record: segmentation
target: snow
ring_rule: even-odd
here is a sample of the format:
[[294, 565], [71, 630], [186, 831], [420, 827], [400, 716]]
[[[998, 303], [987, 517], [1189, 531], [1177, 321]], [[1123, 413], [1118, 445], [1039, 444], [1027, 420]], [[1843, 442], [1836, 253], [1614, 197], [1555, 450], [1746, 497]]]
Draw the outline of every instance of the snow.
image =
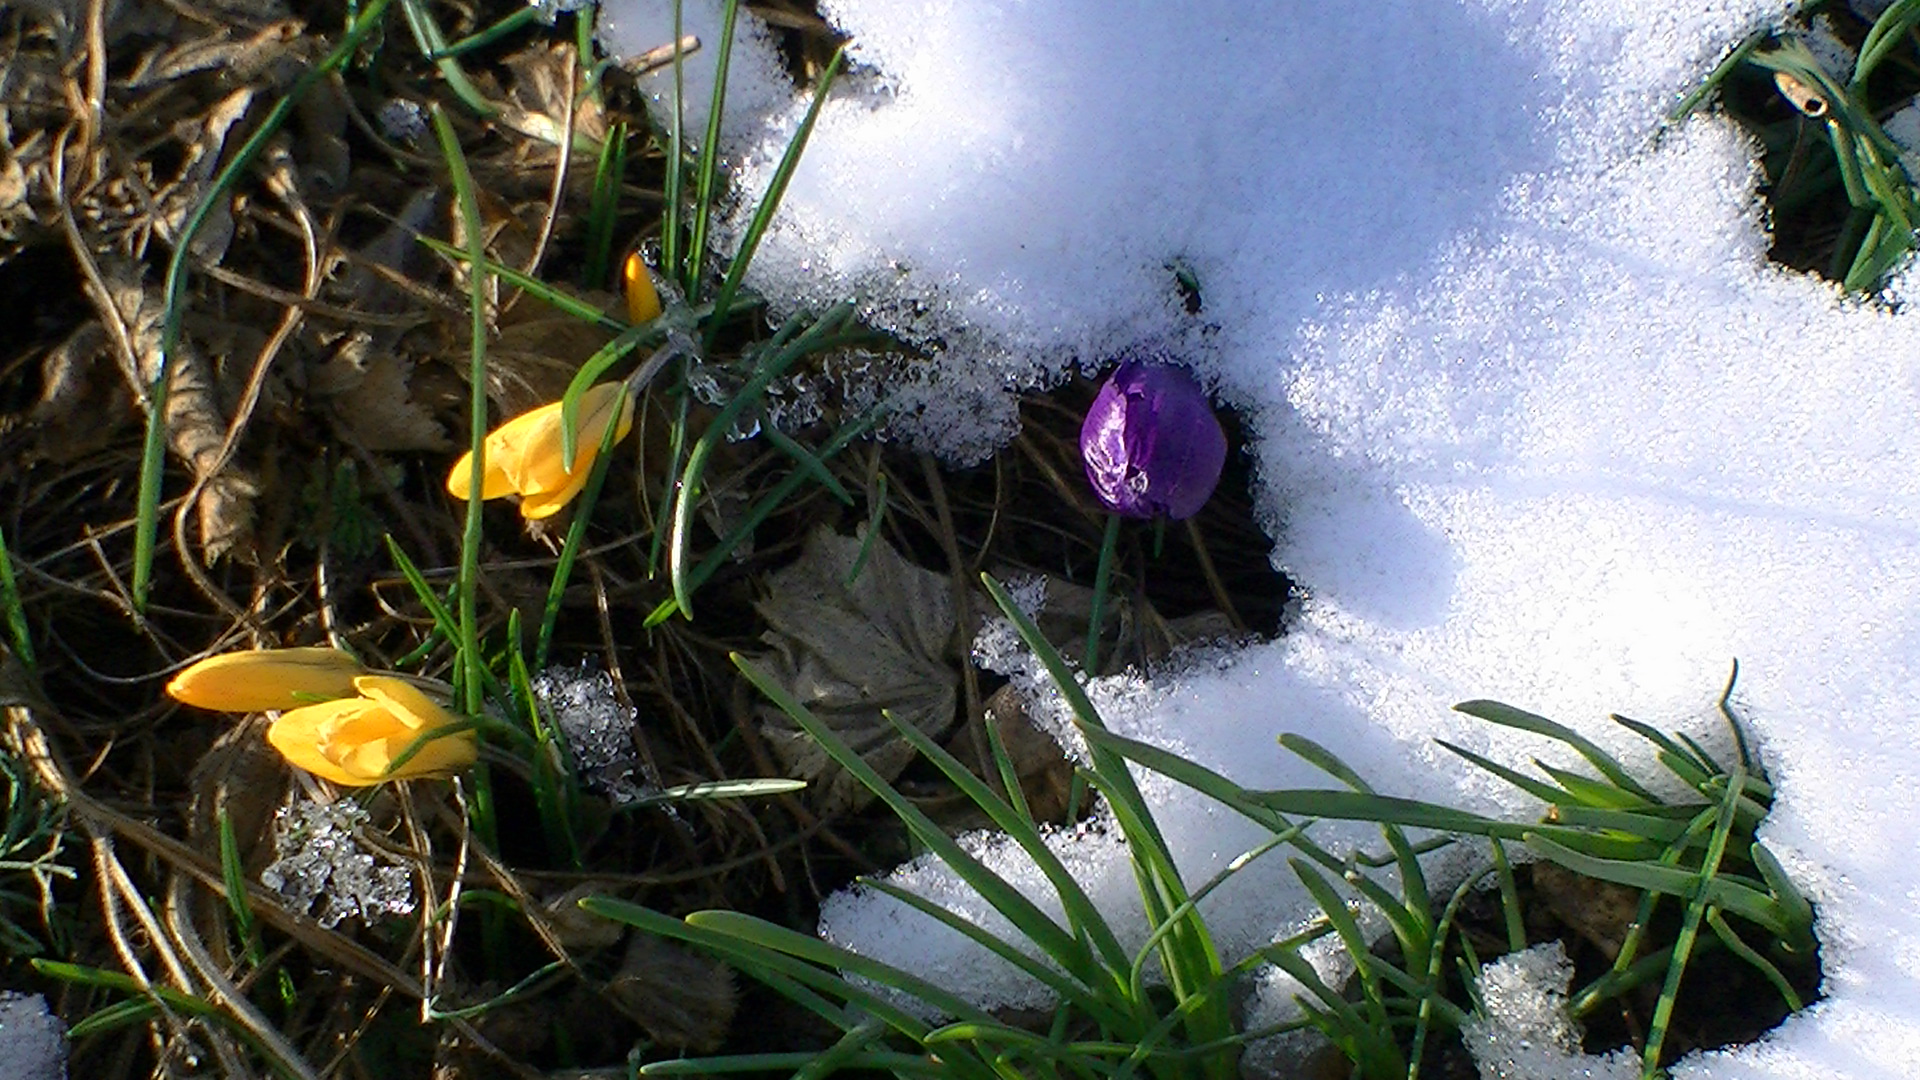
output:
[[1641, 1074], [1637, 1055], [1625, 1048], [1603, 1056], [1581, 1054], [1579, 1031], [1566, 1014], [1568, 989], [1575, 970], [1561, 943], [1555, 942], [1502, 957], [1486, 965], [1477, 978], [1488, 1016], [1470, 1021], [1462, 1032], [1486, 1080], [1562, 1080], [1573, 1076], [1586, 1080], [1636, 1080]]
[[[827, 108], [749, 280], [785, 310], [856, 295], [866, 316], [938, 352], [893, 392], [910, 417], [895, 432], [964, 462], [987, 454], [1013, 431], [1009, 391], [1096, 367], [1143, 340], [1178, 350], [1248, 425], [1275, 559], [1310, 595], [1295, 632], [1177, 674], [1102, 680], [1096, 696], [1116, 730], [1170, 746], [1251, 786], [1321, 786], [1321, 779], [1272, 743], [1285, 730], [1321, 740], [1386, 792], [1525, 813], [1514, 793], [1433, 747], [1436, 736], [1517, 765], [1547, 747], [1448, 711], [1454, 701], [1492, 696], [1552, 717], [1641, 763], [1639, 740], [1606, 722], [1609, 711], [1704, 735], [1730, 659], [1743, 662], [1738, 699], [1778, 789], [1763, 837], [1818, 905], [1826, 999], [1751, 1046], [1685, 1058], [1676, 1078], [1907, 1077], [1920, 1048], [1920, 747], [1911, 733], [1920, 674], [1920, 315], [1844, 298], [1831, 285], [1768, 265], [1751, 149], [1724, 120], [1704, 116], [1661, 132], [1659, 118], [1734, 42], [1785, 11], [1761, 0], [1424, 0], [1358, 5], [838, 0], [825, 14], [853, 36], [856, 69]], [[885, 898], [848, 893], [827, 905], [823, 934], [989, 999], [1030, 1000], [1034, 990]], [[1207, 913], [1230, 955], [1296, 929], [1312, 902], [1271, 857], [1214, 896]], [[1258, 839], [1228, 811], [1145, 776], [1190, 881], [1204, 880]], [[1097, 825], [1055, 839], [1115, 923], [1141, 935], [1131, 878]], [[804, 102], [738, 111], [741, 185], [758, 190]], [[894, 878], [958, 909], [984, 908], [939, 865], [916, 862]], [[1166, 266], [1177, 259], [1198, 275], [1206, 306], [1196, 319], [1181, 310]], [[984, 835], [972, 847], [1019, 878], [1022, 856]], [[610, 12], [623, 22], [659, 0], [617, 0]], [[1889, 287], [1895, 301], [1920, 291], [1911, 277]]]
[[46, 1001], [41, 995], [0, 990], [0, 1074], [15, 1080], [66, 1080], [68, 1049], [64, 1024], [49, 1011]]

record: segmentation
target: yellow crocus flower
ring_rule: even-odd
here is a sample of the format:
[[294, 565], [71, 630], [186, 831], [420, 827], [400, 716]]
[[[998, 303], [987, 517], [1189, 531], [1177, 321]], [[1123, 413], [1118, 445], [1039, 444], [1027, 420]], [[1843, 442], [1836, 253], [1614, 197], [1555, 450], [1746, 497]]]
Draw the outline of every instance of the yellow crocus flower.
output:
[[[485, 441], [485, 470], [481, 498], [492, 499], [515, 493], [521, 497], [520, 512], [528, 519], [543, 519], [557, 512], [584, 488], [608, 424], [615, 422], [615, 402], [621, 398], [621, 383], [602, 383], [585, 390], [579, 400], [576, 452], [571, 472], [563, 464], [561, 402], [549, 403], [515, 417], [488, 434]], [[462, 454], [447, 476], [447, 490], [458, 499], [471, 498], [472, 455]], [[633, 403], [630, 394], [618, 408], [616, 441], [625, 437], [632, 425]]]
[[629, 322], [633, 326], [654, 320], [662, 313], [663, 307], [649, 268], [636, 250], [629, 254], [623, 266], [623, 287]]
[[[267, 740], [292, 764], [340, 785], [363, 786], [389, 780], [449, 775], [474, 763], [478, 754], [477, 740], [473, 729], [455, 730], [434, 738], [432, 734], [460, 723], [458, 718], [402, 678], [369, 674], [353, 680], [358, 696], [287, 710], [268, 728]], [[428, 738], [413, 755], [396, 768], [394, 761], [424, 736]]]
[[224, 653], [200, 661], [179, 672], [168, 684], [165, 692], [183, 703], [214, 710], [241, 712], [288, 709], [320, 699], [348, 697], [356, 694], [354, 679], [367, 673], [367, 669], [348, 652], [330, 647], [298, 647]]

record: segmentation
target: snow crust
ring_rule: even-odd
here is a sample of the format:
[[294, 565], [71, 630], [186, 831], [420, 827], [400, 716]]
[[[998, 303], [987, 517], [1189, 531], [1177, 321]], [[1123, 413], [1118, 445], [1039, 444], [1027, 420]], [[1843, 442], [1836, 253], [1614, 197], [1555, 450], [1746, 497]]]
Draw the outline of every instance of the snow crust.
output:
[[1487, 1016], [1470, 1020], [1462, 1032], [1485, 1080], [1636, 1080], [1641, 1073], [1638, 1057], [1627, 1047], [1604, 1056], [1582, 1054], [1578, 1029], [1566, 1013], [1568, 990], [1576, 972], [1561, 943], [1554, 941], [1499, 958], [1487, 964], [1478, 975], [1479, 992], [1485, 1002]]
[[[1249, 426], [1275, 560], [1311, 594], [1295, 633], [1174, 676], [1106, 679], [1096, 689], [1110, 727], [1172, 747], [1251, 786], [1321, 786], [1323, 781], [1272, 743], [1285, 730], [1321, 740], [1388, 793], [1525, 811], [1514, 792], [1436, 749], [1436, 736], [1517, 765], [1546, 747], [1448, 711], [1454, 701], [1489, 696], [1556, 718], [1637, 762], [1639, 741], [1606, 721], [1609, 712], [1713, 736], [1712, 704], [1732, 657], [1743, 662], [1738, 700], [1778, 790], [1763, 837], [1818, 905], [1826, 998], [1752, 1046], [1688, 1057], [1672, 1073], [1688, 1080], [1910, 1077], [1920, 1042], [1920, 779], [1920, 315], [1845, 299], [1830, 285], [1769, 266], [1750, 148], [1726, 122], [1705, 116], [1660, 133], [1659, 117], [1736, 41], [1786, 10], [1764, 0], [1407, 0], [1366, 5], [833, 0], [826, 15], [853, 36], [856, 70], [826, 109], [751, 282], [787, 308], [858, 296], [866, 316], [936, 350], [894, 393], [914, 417], [901, 431], [962, 461], [988, 453], [1013, 431], [1009, 391], [1101, 365], [1138, 342], [1172, 343]], [[848, 893], [823, 913], [822, 934], [992, 1001], [1031, 1001], [1036, 990], [941, 928], [882, 897]], [[1207, 913], [1231, 956], [1296, 928], [1313, 907], [1281, 863], [1264, 860], [1215, 896]], [[1259, 838], [1228, 811], [1145, 775], [1190, 882], [1204, 880]], [[1132, 878], [1098, 824], [1055, 839], [1132, 941], [1142, 936]], [[804, 103], [795, 101], [742, 122], [741, 185], [757, 190]], [[894, 879], [993, 926], [995, 917], [939, 863], [903, 866]], [[975, 849], [1043, 896], [1046, 887], [1006, 844], [982, 835]], [[1170, 284], [1176, 260], [1199, 277], [1206, 307], [1189, 317]], [[612, 17], [637, 20], [660, 0], [613, 0]]]

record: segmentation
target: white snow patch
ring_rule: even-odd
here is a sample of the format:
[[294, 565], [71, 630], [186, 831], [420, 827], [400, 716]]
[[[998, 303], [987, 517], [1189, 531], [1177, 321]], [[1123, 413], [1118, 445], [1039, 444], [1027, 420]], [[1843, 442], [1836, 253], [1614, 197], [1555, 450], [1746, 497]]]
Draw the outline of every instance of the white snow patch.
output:
[[1640, 1074], [1639, 1059], [1627, 1048], [1601, 1057], [1580, 1052], [1580, 1031], [1567, 1014], [1567, 996], [1575, 971], [1560, 942], [1555, 942], [1504, 956], [1482, 967], [1477, 983], [1488, 1015], [1470, 1020], [1463, 1028], [1463, 1037], [1479, 1066], [1483, 1080], [1635, 1080]]

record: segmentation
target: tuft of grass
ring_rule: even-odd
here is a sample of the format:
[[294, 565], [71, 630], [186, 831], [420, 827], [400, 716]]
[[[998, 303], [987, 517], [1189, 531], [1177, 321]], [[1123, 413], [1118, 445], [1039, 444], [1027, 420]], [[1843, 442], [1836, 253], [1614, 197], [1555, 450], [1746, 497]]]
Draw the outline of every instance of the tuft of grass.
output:
[[[1587, 762], [1592, 774], [1535, 762], [1547, 780], [1536, 779], [1456, 747], [1448, 749], [1550, 804], [1540, 821], [1512, 821], [1379, 793], [1329, 750], [1299, 735], [1282, 736], [1281, 745], [1339, 782], [1339, 790], [1252, 790], [1177, 755], [1107, 731], [1072, 670], [996, 582], [986, 577], [987, 591], [1047, 668], [1092, 752], [1082, 776], [1105, 800], [1127, 843], [1151, 933], [1144, 947], [1128, 950], [1049, 846], [1026, 806], [1005, 749], [992, 739], [993, 766], [1008, 789], [1002, 796], [914, 726], [894, 720], [895, 730], [1024, 851], [1045, 878], [1063, 915], [1057, 919], [955, 841], [770, 677], [736, 655], [741, 672], [1016, 929], [1004, 938], [883, 880], [862, 882], [956, 931], [1048, 988], [1058, 998], [1055, 1019], [1044, 1033], [1014, 1027], [910, 972], [744, 915], [708, 910], [679, 919], [606, 897], [582, 901], [594, 913], [708, 950], [830, 1021], [842, 1036], [817, 1071], [848, 1065], [919, 1077], [935, 1062], [952, 1075], [1229, 1076], [1250, 1032], [1236, 1031], [1227, 1004], [1237, 979], [1266, 962], [1300, 983], [1298, 1026], [1317, 1027], [1366, 1080], [1418, 1080], [1436, 1044], [1485, 1010], [1475, 988], [1481, 959], [1459, 930], [1462, 905], [1491, 878], [1497, 884], [1507, 950], [1526, 947], [1526, 926], [1505, 843], [1590, 877], [1641, 890], [1641, 912], [1612, 969], [1572, 996], [1577, 1016], [1659, 980], [1642, 1050], [1644, 1078], [1658, 1077], [1684, 974], [1699, 948], [1718, 945], [1762, 973], [1792, 1010], [1803, 1004], [1780, 967], [1811, 961], [1813, 910], [1755, 836], [1772, 796], [1731, 706], [1732, 678], [1719, 700], [1739, 758], [1725, 767], [1689, 739], [1616, 717], [1653, 745], [1657, 759], [1692, 795], [1669, 800], [1591, 740], [1547, 718], [1490, 700], [1461, 703], [1462, 713], [1559, 743]], [[1288, 865], [1322, 912], [1311, 932], [1223, 966], [1197, 902], [1231, 875], [1280, 846], [1294, 849]], [[1269, 829], [1270, 838], [1195, 891], [1187, 888], [1129, 770], [1129, 762], [1148, 767], [1212, 797]], [[1437, 908], [1421, 859], [1465, 836], [1483, 837], [1491, 863], [1458, 884]], [[1326, 818], [1373, 822], [1386, 843], [1385, 855], [1336, 855], [1310, 839], [1312, 824]], [[1328, 984], [1298, 950], [1329, 933], [1340, 941], [1356, 972], [1347, 987]], [[649, 1064], [641, 1075], [709, 1074], [776, 1065], [788, 1057], [758, 1055]], [[1392, 932], [1394, 949], [1378, 948], [1351, 907], [1354, 896], [1377, 912]], [[1662, 903], [1681, 909], [1674, 938], [1654, 948], [1646, 936]]]
[[[1718, 702], [1740, 756], [1727, 768], [1682, 737], [1671, 737], [1635, 720], [1613, 718], [1654, 745], [1659, 763], [1696, 797], [1669, 801], [1655, 795], [1604, 750], [1565, 726], [1502, 703], [1477, 699], [1455, 707], [1470, 716], [1556, 741], [1586, 759], [1598, 777], [1536, 763], [1552, 782], [1539, 781], [1443, 741], [1443, 747], [1549, 804], [1540, 822], [1509, 821], [1430, 803], [1376, 794], [1325, 749], [1298, 735], [1283, 736], [1280, 744], [1341, 781], [1349, 790], [1250, 790], [1156, 747], [1090, 728], [1088, 740], [1191, 786], [1271, 828], [1295, 818], [1367, 821], [1380, 825], [1400, 871], [1399, 894], [1351, 869], [1344, 879], [1395, 926], [1404, 963], [1384, 961], [1355, 930], [1330, 882], [1298, 859], [1293, 866], [1346, 946], [1358, 972], [1358, 1003], [1319, 982], [1304, 965], [1281, 956], [1271, 957], [1317, 998], [1301, 1007], [1369, 1080], [1416, 1076], [1421, 1063], [1391, 1054], [1400, 1016], [1416, 1011], [1422, 1019], [1414, 1041], [1422, 1044], [1433, 1020], [1457, 1027], [1466, 1010], [1445, 998], [1438, 952], [1445, 944], [1444, 931], [1419, 916], [1427, 907], [1416, 852], [1401, 829], [1482, 836], [1492, 843], [1511, 948], [1525, 943], [1501, 841], [1518, 841], [1534, 855], [1580, 874], [1642, 891], [1633, 931], [1608, 972], [1571, 996], [1576, 1018], [1624, 997], [1652, 978], [1663, 979], [1643, 1044], [1643, 1077], [1656, 1077], [1683, 976], [1706, 924], [1730, 953], [1751, 964], [1796, 1011], [1803, 1003], [1779, 967], [1809, 965], [1814, 956], [1813, 909], [1755, 835], [1773, 796], [1730, 705], [1737, 664]], [[1674, 940], [1641, 961], [1652, 919], [1662, 902], [1682, 905], [1682, 922]]]
[[[1841, 75], [1828, 72], [1791, 27], [1748, 35], [1667, 118], [1676, 123], [1719, 93], [1731, 113], [1756, 134], [1767, 148], [1768, 195], [1778, 233], [1810, 233], [1825, 250], [1824, 261], [1815, 263], [1813, 252], [1785, 249], [1785, 237], [1776, 235], [1776, 256], [1793, 265], [1810, 264], [1851, 292], [1871, 291], [1914, 252], [1920, 220], [1920, 201], [1898, 148], [1878, 123], [1918, 89], [1910, 74], [1920, 52], [1913, 30], [1920, 24], [1920, 3], [1897, 0], [1875, 18], [1858, 41], [1853, 69]], [[1824, 217], [1837, 211], [1842, 217], [1829, 223]], [[1779, 119], [1781, 101], [1791, 105]]]

